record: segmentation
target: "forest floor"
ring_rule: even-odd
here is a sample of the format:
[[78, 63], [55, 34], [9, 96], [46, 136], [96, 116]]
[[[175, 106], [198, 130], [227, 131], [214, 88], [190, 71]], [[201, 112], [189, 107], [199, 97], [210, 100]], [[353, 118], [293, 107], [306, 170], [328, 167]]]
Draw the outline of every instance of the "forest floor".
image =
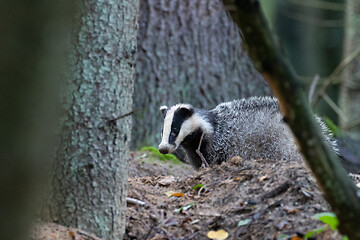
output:
[[315, 235], [310, 239], [341, 239], [342, 237], [339, 233], [313, 217], [317, 213], [330, 212], [329, 206], [323, 198], [313, 176], [303, 161], [280, 161], [260, 160], [245, 161], [237, 156], [225, 163], [196, 171], [187, 167], [185, 172], [176, 170], [166, 175], [160, 174], [165, 171], [171, 172], [171, 169], [164, 170], [168, 165], [157, 164], [151, 175], [148, 171], [141, 172], [142, 167], [135, 167], [147, 165], [146, 161], [139, 159], [139, 153], [133, 153], [130, 168], [137, 170], [136, 174], [129, 174], [128, 197], [143, 201], [146, 205], [128, 204], [126, 223], [126, 240], [133, 239], [169, 240], [174, 239], [208, 239], [209, 231], [214, 231], [221, 236], [216, 238], [221, 239], [227, 235], [227, 239], [302, 239], [308, 232], [325, 226], [327, 230]]
[[[196, 171], [191, 166], [170, 160], [155, 160], [153, 153], [140, 151], [131, 153], [131, 158], [129, 164], [129, 174], [128, 197], [142, 201], [137, 203], [130, 201], [127, 208], [125, 240], [136, 239], [146, 240], [209, 239], [208, 235], [211, 230], [213, 234], [219, 234], [216, 239], [236, 239], [284, 239], [299, 240], [310, 231], [323, 227], [327, 229], [309, 239], [334, 240], [343, 238], [339, 233], [313, 217], [317, 213], [330, 212], [329, 206], [323, 198], [313, 176], [302, 161], [284, 161], [256, 160], [246, 161], [238, 157], [232, 159], [225, 163]], [[98, 239], [93, 235], [74, 229], [52, 224], [44, 224], [36, 229], [36, 234], [31, 239], [41, 240], [60, 239], [68, 240], [79, 239]]]

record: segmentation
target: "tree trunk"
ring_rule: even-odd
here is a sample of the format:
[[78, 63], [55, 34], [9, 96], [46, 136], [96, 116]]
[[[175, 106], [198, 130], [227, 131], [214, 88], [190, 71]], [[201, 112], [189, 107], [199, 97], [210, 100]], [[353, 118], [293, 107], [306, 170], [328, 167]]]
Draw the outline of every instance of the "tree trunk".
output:
[[343, 234], [347, 234], [350, 239], [360, 239], [360, 230], [358, 227], [358, 221], [360, 217], [360, 205], [359, 190], [350, 179], [338, 160], [323, 139], [320, 129], [317, 125], [303, 92], [302, 87], [294, 72], [287, 62], [281, 55], [273, 39], [270, 31], [260, 9], [259, 2], [255, 0], [244, 0], [240, 1], [232, 0], [224, 0], [230, 11], [235, 21], [241, 29], [246, 43], [248, 45], [249, 53], [259, 70], [265, 77], [271, 86], [275, 96], [279, 99], [281, 108], [284, 115], [284, 120], [288, 123], [296, 138], [300, 149], [304, 157], [325, 194], [325, 198], [339, 219], [340, 224], [339, 229]]
[[[340, 97], [340, 106], [345, 114], [346, 118], [341, 120], [341, 126], [348, 130], [352, 137], [360, 141], [360, 71], [360, 56], [358, 55], [347, 67], [344, 72], [343, 77], [341, 88]], [[346, 27], [344, 56], [350, 56], [360, 48], [360, 1], [356, 0], [347, 0], [346, 23]]]
[[137, 81], [135, 85], [134, 105], [135, 111], [132, 147], [137, 147], [145, 145], [157, 145], [160, 141], [161, 121], [162, 117], [158, 108], [162, 105], [170, 105], [181, 102], [188, 102], [198, 107], [211, 108], [224, 101], [255, 95], [269, 95], [270, 92], [265, 81], [255, 68], [242, 48], [242, 41], [237, 28], [228, 16], [219, 0], [141, 0], [140, 10], [139, 51], [136, 70], [137, 74]]
[[86, 0], [77, 2], [79, 10], [74, 19], [74, 29], [71, 39], [71, 45], [69, 61], [70, 68], [65, 86], [63, 104], [65, 114], [63, 118], [59, 144], [52, 173], [51, 191], [48, 205], [43, 214], [45, 219], [67, 226], [77, 227], [107, 239], [122, 239], [125, 227], [125, 216], [127, 175], [131, 126], [131, 116], [119, 117], [132, 111], [132, 104], [133, 86], [135, 71], [135, 55], [137, 46], [138, 14], [138, 1], [131, 0], [113, 1]]
[[52, 145], [54, 138], [53, 130], [56, 122], [55, 106], [56, 100], [54, 96], [61, 64], [59, 52], [64, 49], [62, 43], [65, 39], [65, 28], [64, 21], [68, 16], [65, 12], [71, 12], [68, 7], [69, 1], [24, 0], [0, 1], [0, 31], [2, 35], [0, 41], [0, 138], [0, 239], [13, 240], [22, 240], [28, 238], [28, 232], [31, 222], [35, 216], [35, 210], [39, 205], [42, 187], [46, 179], [46, 170], [50, 162]]

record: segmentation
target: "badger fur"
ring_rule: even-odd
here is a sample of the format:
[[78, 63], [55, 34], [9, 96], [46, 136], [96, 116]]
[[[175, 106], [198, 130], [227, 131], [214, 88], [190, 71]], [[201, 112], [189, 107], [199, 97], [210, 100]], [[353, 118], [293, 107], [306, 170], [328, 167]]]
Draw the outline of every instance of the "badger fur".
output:
[[[245, 159], [282, 159], [299, 158], [301, 157], [292, 134], [288, 126], [283, 122], [283, 118], [279, 110], [279, 105], [277, 99], [272, 97], [252, 97], [247, 99], [236, 100], [220, 104], [215, 108], [211, 110], [205, 110], [196, 108], [189, 104], [178, 104], [169, 108], [165, 106], [159, 107], [164, 116], [164, 122], [162, 132], [162, 139], [158, 149], [162, 154], [172, 153], [180, 147], [186, 152], [187, 159], [185, 160], [197, 168], [201, 166], [202, 160], [196, 152], [202, 135], [203, 135], [200, 151], [208, 163], [220, 163], [229, 159], [234, 156], [239, 156]], [[323, 122], [317, 116], [317, 121], [322, 127], [324, 134], [324, 138], [335, 152], [337, 152], [337, 146], [335, 142], [331, 140], [331, 135]]]

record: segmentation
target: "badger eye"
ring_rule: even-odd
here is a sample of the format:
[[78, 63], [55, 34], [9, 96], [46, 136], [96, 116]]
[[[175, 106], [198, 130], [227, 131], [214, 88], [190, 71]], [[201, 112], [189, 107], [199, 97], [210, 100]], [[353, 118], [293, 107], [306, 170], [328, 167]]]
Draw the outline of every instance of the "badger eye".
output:
[[174, 136], [178, 135], [179, 131], [179, 129], [175, 128], [177, 129], [173, 129], [173, 131], [171, 133], [172, 136]]

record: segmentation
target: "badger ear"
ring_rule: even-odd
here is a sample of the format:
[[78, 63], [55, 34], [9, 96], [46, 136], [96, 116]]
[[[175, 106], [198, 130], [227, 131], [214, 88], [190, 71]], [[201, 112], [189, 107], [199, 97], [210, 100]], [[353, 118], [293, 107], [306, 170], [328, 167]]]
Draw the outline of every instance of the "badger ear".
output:
[[168, 107], [166, 106], [162, 106], [159, 108], [164, 117], [165, 117], [166, 113], [168, 109]]
[[192, 106], [185, 106], [187, 107], [182, 107], [179, 109], [179, 113], [183, 116], [186, 117], [190, 117], [194, 112], [194, 110]]

